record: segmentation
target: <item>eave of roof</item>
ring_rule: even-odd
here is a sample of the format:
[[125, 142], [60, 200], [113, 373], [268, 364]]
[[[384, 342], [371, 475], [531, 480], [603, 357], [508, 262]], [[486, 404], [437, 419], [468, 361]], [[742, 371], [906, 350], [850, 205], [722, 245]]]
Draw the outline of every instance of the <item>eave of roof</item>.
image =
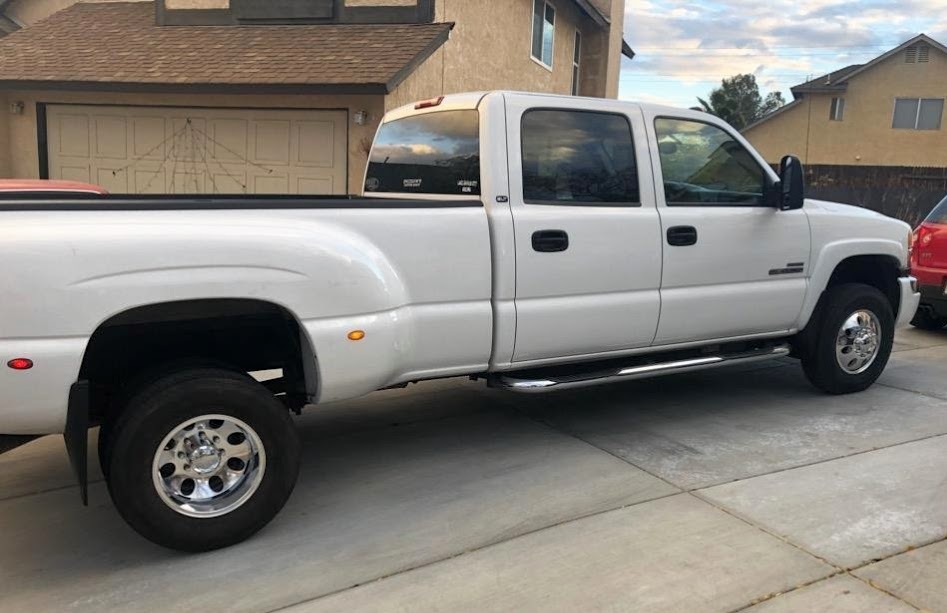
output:
[[204, 26], [200, 27], [157, 26], [154, 22], [154, 2], [112, 2], [104, 3], [78, 3], [29, 28], [0, 39], [0, 88], [241, 93], [388, 94], [448, 39], [452, 23], [385, 25]]

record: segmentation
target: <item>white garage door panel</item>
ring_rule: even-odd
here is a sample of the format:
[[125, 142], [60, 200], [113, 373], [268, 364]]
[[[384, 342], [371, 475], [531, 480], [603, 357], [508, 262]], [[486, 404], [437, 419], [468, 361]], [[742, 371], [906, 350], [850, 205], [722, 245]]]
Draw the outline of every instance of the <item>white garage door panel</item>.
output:
[[273, 110], [98, 106], [86, 105], [47, 105], [47, 141], [50, 178], [86, 181], [98, 184], [115, 193], [281, 193], [340, 194], [346, 192], [347, 160], [347, 115], [345, 111]]

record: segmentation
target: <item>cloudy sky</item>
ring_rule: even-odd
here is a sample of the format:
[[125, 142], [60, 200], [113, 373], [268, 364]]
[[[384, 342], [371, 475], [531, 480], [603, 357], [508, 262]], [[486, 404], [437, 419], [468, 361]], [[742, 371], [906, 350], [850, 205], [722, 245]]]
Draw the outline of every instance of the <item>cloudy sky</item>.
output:
[[947, 0], [626, 0], [625, 36], [638, 55], [633, 61], [623, 60], [621, 98], [690, 107], [696, 105], [696, 96], [704, 96], [724, 78], [740, 73], [754, 73], [764, 92], [782, 91], [787, 101], [793, 100], [788, 88], [811, 78], [851, 64], [863, 63], [922, 32], [947, 44]]

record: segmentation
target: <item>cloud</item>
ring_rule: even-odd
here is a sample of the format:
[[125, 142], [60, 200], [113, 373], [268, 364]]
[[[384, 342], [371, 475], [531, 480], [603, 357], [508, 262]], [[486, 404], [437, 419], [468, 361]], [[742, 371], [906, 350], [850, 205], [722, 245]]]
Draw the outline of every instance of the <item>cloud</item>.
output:
[[626, 0], [625, 36], [637, 53], [637, 57], [623, 66], [622, 96], [641, 99], [648, 95], [690, 106], [696, 95], [704, 95], [724, 78], [741, 73], [753, 73], [766, 91], [781, 90], [790, 99], [789, 88], [808, 79], [850, 64], [866, 62], [922, 31], [941, 40], [947, 40], [947, 0], [803, 0], [665, 0]]

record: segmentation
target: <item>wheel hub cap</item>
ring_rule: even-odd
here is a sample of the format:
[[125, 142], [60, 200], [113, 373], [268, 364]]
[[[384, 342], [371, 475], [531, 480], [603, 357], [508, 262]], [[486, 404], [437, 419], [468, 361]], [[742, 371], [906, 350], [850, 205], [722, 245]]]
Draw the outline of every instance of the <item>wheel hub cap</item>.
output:
[[836, 343], [836, 356], [839, 366], [846, 372], [850, 374], [859, 374], [868, 369], [877, 357], [881, 343], [881, 326], [878, 317], [872, 312], [866, 309], [861, 309], [851, 314], [843, 323], [838, 333]]
[[266, 459], [262, 441], [251, 427], [239, 419], [222, 415], [204, 415], [178, 425], [163, 439], [155, 453], [152, 469], [155, 488], [164, 503], [181, 514], [201, 518], [217, 517], [231, 512], [249, 499], [262, 481]]

